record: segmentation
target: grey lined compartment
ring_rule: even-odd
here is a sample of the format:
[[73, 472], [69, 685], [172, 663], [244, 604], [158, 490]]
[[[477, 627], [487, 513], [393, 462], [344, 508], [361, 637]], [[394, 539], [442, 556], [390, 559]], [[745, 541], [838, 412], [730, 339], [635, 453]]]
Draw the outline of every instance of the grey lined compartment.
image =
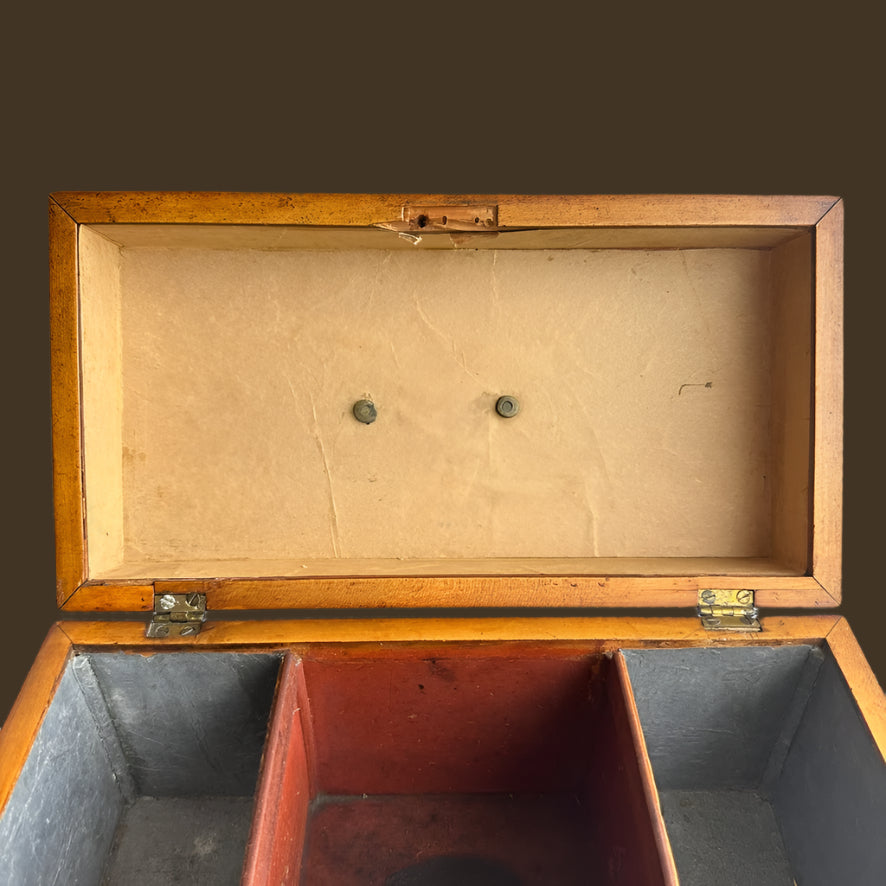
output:
[[89, 659], [139, 796], [247, 795], [253, 792], [280, 660], [272, 655], [216, 653], [164, 653], [146, 657], [137, 655], [91, 655]]
[[766, 797], [756, 790], [671, 790], [662, 792], [661, 803], [682, 883], [703, 882], [709, 884], [783, 884], [793, 886], [787, 855], [773, 809]]
[[123, 812], [103, 883], [131, 886], [237, 886], [240, 880], [248, 833], [244, 825], [250, 823], [252, 797], [140, 797]]
[[624, 650], [625, 657], [675, 859], [683, 886], [706, 884], [772, 886], [818, 886], [848, 881], [857, 886], [880, 886], [886, 868], [886, 768], [829, 651], [803, 646]]
[[795, 862], [795, 877], [801, 886], [828, 886], [835, 883], [846, 883], [855, 886], [879, 886], [886, 881], [886, 766], [852, 698], [844, 677], [832, 656], [827, 655], [780, 777], [773, 790], [773, 805], [778, 813], [788, 851]]
[[650, 650], [624, 650], [624, 654], [656, 780], [659, 789], [759, 788], [774, 748], [790, 738], [783, 735], [784, 713], [790, 708], [805, 669], [816, 670], [821, 658], [807, 646], [783, 646], [779, 647], [705, 648]]
[[[170, 652], [148, 656], [113, 653], [80, 654], [69, 662], [0, 823], [0, 880], [22, 886], [89, 886], [145, 882], [146, 871], [152, 871], [150, 882], [161, 884], [238, 882], [251, 818], [253, 797], [280, 661], [277, 655], [258, 654]], [[137, 825], [143, 818], [151, 827]], [[168, 839], [157, 839], [168, 830]]]
[[100, 881], [104, 865], [125, 800], [101, 736], [96, 728], [82, 688], [69, 664], [63, 676], [0, 822], [0, 845], [4, 882], [18, 886], [92, 886]]

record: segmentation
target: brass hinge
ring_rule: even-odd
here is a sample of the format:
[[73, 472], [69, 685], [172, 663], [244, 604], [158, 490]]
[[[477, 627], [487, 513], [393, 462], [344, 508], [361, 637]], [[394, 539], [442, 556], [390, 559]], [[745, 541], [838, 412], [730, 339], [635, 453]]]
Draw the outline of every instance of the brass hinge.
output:
[[697, 612], [705, 629], [709, 630], [743, 632], [758, 632], [763, 629], [758, 619], [758, 610], [754, 604], [754, 591], [745, 589], [703, 589], [698, 592]]
[[206, 617], [206, 594], [167, 594], [154, 594], [154, 610], [146, 632], [147, 637], [162, 638], [197, 635]]

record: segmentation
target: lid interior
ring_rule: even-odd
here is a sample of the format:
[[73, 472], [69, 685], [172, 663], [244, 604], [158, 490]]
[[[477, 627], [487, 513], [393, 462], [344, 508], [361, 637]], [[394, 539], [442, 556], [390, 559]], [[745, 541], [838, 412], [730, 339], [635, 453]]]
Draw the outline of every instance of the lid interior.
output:
[[[809, 567], [809, 509], [812, 312], [812, 237], [796, 228], [562, 230], [426, 236], [416, 245], [391, 231], [186, 225], [80, 225], [79, 237], [84, 483], [89, 580], [116, 581], [218, 577], [374, 575], [685, 575], [703, 572], [803, 576]], [[369, 426], [353, 418], [354, 402], [372, 399], [379, 417]], [[502, 394], [518, 398], [519, 414], [503, 419], [494, 406]]]

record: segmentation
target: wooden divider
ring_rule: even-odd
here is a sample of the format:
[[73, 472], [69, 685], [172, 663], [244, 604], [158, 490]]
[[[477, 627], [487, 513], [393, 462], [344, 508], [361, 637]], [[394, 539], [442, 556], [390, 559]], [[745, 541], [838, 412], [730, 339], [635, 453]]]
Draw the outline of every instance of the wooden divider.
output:
[[281, 670], [256, 794], [255, 811], [244, 867], [243, 886], [259, 886], [265, 884], [298, 883], [306, 834], [309, 805], [314, 793], [310, 773], [311, 766], [306, 735], [310, 730], [310, 718], [307, 710], [303, 668], [300, 659], [287, 653]]

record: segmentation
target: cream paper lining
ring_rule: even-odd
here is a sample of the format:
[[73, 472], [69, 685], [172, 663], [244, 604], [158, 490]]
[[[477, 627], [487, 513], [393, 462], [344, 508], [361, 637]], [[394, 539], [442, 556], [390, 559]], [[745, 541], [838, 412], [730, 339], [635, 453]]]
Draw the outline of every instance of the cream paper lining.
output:
[[[379, 558], [766, 557], [770, 551], [770, 337], [769, 252], [765, 250], [230, 250], [128, 248], [121, 250], [123, 519], [126, 561]], [[378, 420], [368, 427], [353, 420], [351, 405], [364, 396], [377, 403]], [[521, 412], [507, 421], [495, 414], [494, 402], [501, 393], [519, 397]]]

